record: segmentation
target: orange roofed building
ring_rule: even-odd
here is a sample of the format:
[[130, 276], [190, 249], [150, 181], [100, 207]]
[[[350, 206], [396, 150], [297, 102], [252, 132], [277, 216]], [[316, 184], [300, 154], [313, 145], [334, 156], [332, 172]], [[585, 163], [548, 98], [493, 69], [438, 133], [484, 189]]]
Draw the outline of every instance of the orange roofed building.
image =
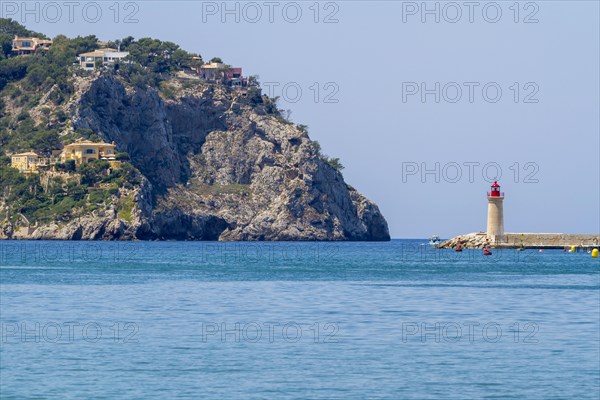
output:
[[77, 166], [97, 160], [106, 160], [110, 162], [115, 162], [115, 157], [116, 145], [102, 142], [101, 143], [97, 143], [82, 139], [80, 139], [73, 143], [65, 146], [60, 156], [62, 162], [66, 162], [68, 160], [74, 160]]
[[33, 54], [41, 51], [46, 52], [52, 44], [52, 40], [42, 39], [34, 37], [23, 37], [15, 36], [12, 43], [12, 50], [13, 54], [18, 55], [24, 55]]

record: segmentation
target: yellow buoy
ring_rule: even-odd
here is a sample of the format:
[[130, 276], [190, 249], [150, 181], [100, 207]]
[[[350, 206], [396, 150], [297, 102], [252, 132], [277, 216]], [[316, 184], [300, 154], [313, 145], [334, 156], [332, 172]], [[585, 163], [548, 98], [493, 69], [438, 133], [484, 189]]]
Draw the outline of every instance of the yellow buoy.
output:
[[591, 253], [593, 259], [594, 258], [598, 258], [599, 252], [599, 250], [595, 248], [596, 249], [593, 249]]
[[576, 252], [576, 246], [571, 246], [570, 252]]

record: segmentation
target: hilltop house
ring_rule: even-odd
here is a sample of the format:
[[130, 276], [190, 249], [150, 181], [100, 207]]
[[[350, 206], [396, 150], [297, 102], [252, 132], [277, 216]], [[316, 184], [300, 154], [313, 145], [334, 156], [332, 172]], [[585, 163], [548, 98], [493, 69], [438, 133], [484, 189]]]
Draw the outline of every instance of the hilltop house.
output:
[[27, 174], [36, 173], [38, 172], [38, 166], [40, 163], [40, 159], [39, 155], [34, 152], [25, 152], [27, 153], [13, 154], [11, 157], [11, 167], [19, 170], [19, 172]]
[[196, 69], [201, 79], [203, 79], [210, 82], [214, 82], [222, 78], [222, 71], [225, 67], [225, 64], [221, 63], [213, 62], [214, 63], [205, 64]]
[[201, 79], [203, 79], [209, 82], [218, 83], [222, 83], [232, 87], [240, 87], [247, 86], [247, 79], [243, 77], [242, 68], [234, 67], [230, 67], [222, 63], [214, 62], [213, 63], [205, 64], [200, 67], [195, 69]]
[[224, 71], [224, 83], [232, 87], [243, 87], [247, 86], [247, 79], [242, 76], [242, 68], [230, 68]]
[[74, 160], [76, 165], [77, 166], [97, 160], [106, 160], [110, 162], [112, 167], [117, 167], [119, 163], [115, 158], [115, 154], [116, 144], [101, 143], [97, 143], [82, 139], [80, 139], [73, 143], [65, 146], [60, 156], [61, 161], [65, 162], [69, 160]]
[[42, 39], [34, 37], [23, 37], [15, 36], [12, 43], [12, 53], [16, 55], [25, 55], [37, 53], [39, 51], [46, 52], [52, 44], [52, 40]]
[[103, 48], [91, 52], [79, 54], [78, 59], [79, 65], [84, 69], [90, 71], [95, 69], [96, 63], [97, 61], [101, 61], [103, 66], [109, 65], [122, 60], [129, 55], [129, 52], [123, 52], [116, 49], [108, 48]]

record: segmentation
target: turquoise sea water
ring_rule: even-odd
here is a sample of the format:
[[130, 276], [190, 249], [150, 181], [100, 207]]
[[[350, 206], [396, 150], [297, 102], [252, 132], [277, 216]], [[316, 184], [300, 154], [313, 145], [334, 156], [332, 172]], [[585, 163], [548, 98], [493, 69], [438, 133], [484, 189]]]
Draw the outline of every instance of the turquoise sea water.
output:
[[453, 252], [420, 246], [424, 241], [395, 240], [389, 243], [199, 243], [170, 242], [134, 243], [35, 242], [0, 242], [0, 319], [1, 325], [0, 370], [1, 398], [106, 399], [128, 398], [151, 399], [239, 398], [250, 399], [370, 399], [597, 399], [600, 393], [600, 262], [586, 253], [498, 251], [486, 258], [478, 251]]

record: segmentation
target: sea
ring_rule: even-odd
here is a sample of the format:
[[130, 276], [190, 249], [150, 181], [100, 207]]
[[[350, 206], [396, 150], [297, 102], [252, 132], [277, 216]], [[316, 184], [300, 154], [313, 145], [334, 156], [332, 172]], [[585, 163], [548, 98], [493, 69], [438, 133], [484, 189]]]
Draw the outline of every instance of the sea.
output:
[[431, 250], [424, 239], [383, 242], [330, 242], [290, 243], [0, 241], [0, 399], [508, 399], [598, 399], [600, 395], [600, 262], [587, 252], [571, 253], [560, 250], [503, 250], [486, 257], [478, 250]]

